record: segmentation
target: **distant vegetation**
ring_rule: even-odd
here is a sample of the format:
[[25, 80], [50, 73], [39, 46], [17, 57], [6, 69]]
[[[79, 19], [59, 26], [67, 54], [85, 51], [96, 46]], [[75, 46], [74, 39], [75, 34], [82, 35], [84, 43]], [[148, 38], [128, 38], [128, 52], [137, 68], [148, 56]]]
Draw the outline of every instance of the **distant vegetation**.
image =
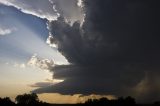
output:
[[93, 99], [88, 99], [85, 103], [86, 105], [90, 105], [103, 106], [107, 106], [105, 105], [110, 106], [120, 106], [118, 105], [123, 106], [123, 105], [127, 106], [125, 105], [130, 106], [134, 106], [136, 104], [135, 99], [129, 96], [125, 98], [121, 97], [116, 100], [108, 100], [107, 98]]
[[19, 95], [15, 98], [15, 102], [11, 101], [12, 100], [8, 97], [2, 98], [0, 98], [0, 106], [74, 106], [72, 105], [81, 106], [83, 105], [88, 106], [160, 106], [160, 102], [156, 102], [153, 104], [148, 105], [146, 104], [147, 105], [140, 104], [136, 104], [136, 103], [135, 99], [129, 96], [125, 98], [121, 97], [117, 98], [119, 99], [113, 100], [107, 100], [109, 99], [102, 97], [104, 98], [96, 99], [88, 99], [85, 103], [75, 104], [51, 104], [44, 102], [40, 101], [37, 95], [38, 94], [33, 93], [31, 94], [27, 94]]
[[11, 101], [9, 97], [4, 98], [0, 98], [0, 106], [18, 106], [16, 105], [21, 106], [48, 106], [49, 104], [50, 103], [46, 103], [39, 100], [37, 94], [33, 93], [32, 94], [28, 94], [18, 95], [15, 99], [15, 103], [12, 101]]

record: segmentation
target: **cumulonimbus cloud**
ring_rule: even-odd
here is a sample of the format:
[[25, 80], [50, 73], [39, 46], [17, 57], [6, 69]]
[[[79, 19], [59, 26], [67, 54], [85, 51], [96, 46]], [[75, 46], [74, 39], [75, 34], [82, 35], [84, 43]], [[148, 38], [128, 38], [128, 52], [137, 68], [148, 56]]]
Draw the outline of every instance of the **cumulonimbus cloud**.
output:
[[[94, 2], [91, 0], [85, 0], [84, 3], [85, 17], [85, 21], [82, 27], [80, 23], [76, 22], [71, 26], [67, 23], [63, 17], [59, 17], [58, 20], [50, 22], [49, 27], [50, 32], [54, 39], [55, 39], [58, 46], [58, 50], [62, 53], [71, 64], [72, 65], [63, 65], [54, 67], [54, 77], [58, 78], [62, 78], [66, 79], [62, 82], [54, 85], [47, 88], [41, 88], [34, 91], [39, 93], [48, 92], [56, 92], [64, 94], [93, 94], [91, 93], [100, 94], [111, 94], [120, 96], [124, 95], [129, 95], [134, 96], [138, 98], [143, 91], [137, 91], [140, 87], [144, 88], [150, 88], [149, 84], [144, 84], [146, 76], [146, 72], [151, 74], [157, 73], [156, 79], [160, 75], [157, 69], [160, 69], [159, 65], [160, 55], [159, 57], [160, 52], [159, 48], [160, 44], [158, 40], [159, 38], [159, 31], [158, 27], [159, 17], [158, 19], [159, 7], [157, 1], [151, 2], [148, 0], [144, 1], [122, 0], [94, 0]], [[155, 88], [147, 90], [149, 96], [145, 95], [144, 101], [151, 99], [157, 99], [153, 95], [160, 92], [156, 86], [160, 86], [158, 83], [154, 83]], [[150, 74], [147, 78], [147, 83], [152, 83]], [[154, 8], [147, 8], [152, 7]]]
[[[141, 101], [152, 100], [156, 100], [159, 96], [160, 90], [159, 88], [160, 84], [156, 82], [160, 75], [159, 71], [160, 67], [160, 57], [160, 53], [159, 46], [160, 48], [159, 35], [160, 33], [158, 28], [159, 24], [159, 5], [158, 1], [154, 0], [152, 2], [149, 0], [134, 0], [93, 0], [84, 0], [83, 13], [80, 8], [77, 8], [77, 1], [73, 0], [50, 0], [46, 2], [40, 0], [36, 0], [31, 2], [30, 0], [24, 1], [25, 0], [20, 1], [14, 0], [11, 1], [7, 0], [0, 0], [0, 3], [18, 8], [23, 12], [37, 16], [41, 18], [45, 18], [50, 20], [48, 27], [49, 27], [50, 35], [52, 35], [58, 47], [58, 49], [66, 58], [70, 63], [70, 65], [62, 65], [51, 67], [54, 72], [54, 78], [61, 79], [66, 79], [62, 82], [48, 87], [37, 89], [33, 92], [42, 93], [51, 92], [65, 94], [109, 94], [121, 96], [129, 95], [143, 98], [145, 99]], [[43, 68], [48, 69], [48, 65], [43, 66], [43, 65], [36, 62], [36, 66]], [[81, 27], [81, 22], [74, 22], [78, 20], [82, 20], [85, 18], [85, 20]], [[72, 26], [66, 23], [66, 19], [69, 21], [73, 21]], [[44, 60], [42, 63], [48, 62], [48, 60]], [[143, 96], [140, 95], [145, 93], [145, 95]], [[62, 15], [60, 18], [58, 14]], [[155, 87], [153, 89], [151, 85]], [[146, 89], [144, 91], [140, 89]], [[84, 12], [85, 12], [85, 17], [84, 16]]]

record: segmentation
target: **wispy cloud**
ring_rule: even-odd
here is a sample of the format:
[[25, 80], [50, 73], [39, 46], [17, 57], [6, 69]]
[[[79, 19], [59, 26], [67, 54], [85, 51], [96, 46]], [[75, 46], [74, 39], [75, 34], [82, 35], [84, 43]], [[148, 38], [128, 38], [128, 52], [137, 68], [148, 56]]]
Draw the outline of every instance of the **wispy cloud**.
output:
[[4, 28], [0, 28], [0, 35], [4, 36], [5, 35], [11, 34], [13, 30], [14, 29]]
[[16, 63], [15, 62], [14, 67], [21, 68], [26, 68], [26, 65], [23, 63], [20, 64]]
[[41, 59], [36, 55], [38, 54], [34, 54], [28, 62], [28, 65], [34, 67], [44, 70], [49, 70], [53, 68], [54, 67], [54, 63], [53, 60], [45, 59]]
[[46, 79], [45, 81], [41, 82], [39, 82], [29, 85], [31, 87], [41, 88], [42, 87], [52, 86], [53, 85], [64, 81], [65, 80], [55, 79], [50, 80], [52, 79]]
[[48, 78], [44, 81], [37, 82], [28, 86], [33, 87], [39, 88], [44, 87], [51, 86], [64, 81], [63, 79], [56, 79], [53, 77], [53, 73], [51, 72], [50, 72], [53, 68], [55, 65], [53, 61], [53, 60], [46, 59], [38, 57], [37, 54], [34, 54], [28, 62], [28, 66], [30, 66], [34, 68], [38, 68], [39, 69], [47, 72], [48, 74]]

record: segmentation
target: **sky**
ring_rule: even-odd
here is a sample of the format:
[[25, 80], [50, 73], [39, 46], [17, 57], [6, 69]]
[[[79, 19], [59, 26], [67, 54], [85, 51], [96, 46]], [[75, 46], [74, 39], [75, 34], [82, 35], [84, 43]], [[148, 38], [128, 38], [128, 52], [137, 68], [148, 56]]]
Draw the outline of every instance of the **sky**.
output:
[[159, 84], [160, 76], [160, 59], [159, 24], [159, 2], [156, 0], [89, 0], [20, 0], [0, 0], [0, 88], [0, 97], [8, 96], [13, 98], [18, 94], [22, 94], [28, 92], [34, 92], [39, 95], [40, 99], [52, 103], [72, 103], [83, 102], [88, 98], [93, 98], [106, 97], [110, 99], [113, 99], [120, 96], [131, 96], [135, 98], [137, 102], [146, 103], [156, 101], [160, 99], [160, 82]]

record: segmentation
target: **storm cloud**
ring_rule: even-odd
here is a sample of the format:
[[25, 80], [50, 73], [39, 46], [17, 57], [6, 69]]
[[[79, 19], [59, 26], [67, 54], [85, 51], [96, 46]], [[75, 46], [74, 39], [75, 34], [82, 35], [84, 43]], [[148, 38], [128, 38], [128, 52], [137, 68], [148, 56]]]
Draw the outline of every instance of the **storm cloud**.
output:
[[[85, 13], [85, 21], [81, 27], [80, 22], [75, 22], [72, 26], [67, 23], [66, 22], [64, 17], [59, 17], [58, 20], [49, 23], [49, 28], [50, 32], [55, 40], [56, 45], [58, 46], [58, 50], [62, 53], [70, 63], [70, 65], [62, 65], [56, 66], [52, 69], [54, 72], [54, 78], [60, 79], [64, 79], [64, 81], [55, 85], [35, 90], [34, 92], [41, 93], [47, 93], [51, 92], [65, 94], [109, 94], [119, 96], [124, 96], [129, 95], [137, 97], [140, 101], [138, 93], [142, 94], [140, 98], [145, 97], [142, 101], [159, 99], [159, 95], [153, 98], [156, 93], [160, 93], [159, 87], [160, 85], [154, 80], [160, 76], [159, 70], [160, 68], [160, 57], [159, 26], [159, 2], [156, 0], [112, 0], [83, 0], [84, 5], [83, 9]], [[139, 88], [143, 88], [147, 89], [147, 94], [142, 90], [138, 90]], [[154, 90], [152, 89], [150, 85], [154, 86]]]

